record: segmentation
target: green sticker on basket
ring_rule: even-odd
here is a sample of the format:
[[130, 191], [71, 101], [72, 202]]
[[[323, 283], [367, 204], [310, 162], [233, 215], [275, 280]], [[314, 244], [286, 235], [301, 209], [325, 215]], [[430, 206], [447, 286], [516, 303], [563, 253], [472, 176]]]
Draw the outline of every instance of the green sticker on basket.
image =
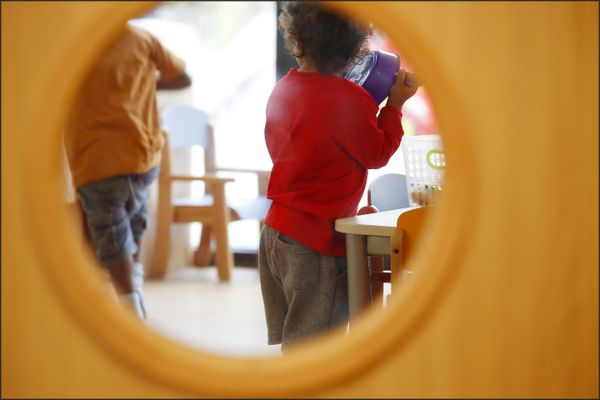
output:
[[437, 154], [443, 155], [444, 154], [442, 150], [434, 149], [436, 150], [431, 150], [427, 153], [426, 158], [427, 164], [433, 169], [444, 169], [444, 166], [442, 165], [435, 165], [431, 160], [432, 155]]

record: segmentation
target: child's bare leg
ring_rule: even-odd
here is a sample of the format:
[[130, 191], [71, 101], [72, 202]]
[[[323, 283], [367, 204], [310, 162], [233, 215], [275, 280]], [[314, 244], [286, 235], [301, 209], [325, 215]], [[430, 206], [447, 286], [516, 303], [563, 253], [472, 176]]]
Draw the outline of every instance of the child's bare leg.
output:
[[137, 316], [143, 319], [146, 318], [146, 314], [141, 291], [141, 282], [143, 282], [143, 270], [142, 272], [141, 281], [137, 280], [135, 271], [137, 263], [134, 262], [134, 257], [128, 256], [119, 259], [108, 268], [111, 278], [121, 300], [133, 309]]
[[134, 260], [132, 256], [127, 256], [119, 259], [113, 264], [107, 268], [113, 281], [116, 287], [120, 294], [125, 294], [130, 293], [134, 291], [134, 287], [132, 274], [133, 270]]

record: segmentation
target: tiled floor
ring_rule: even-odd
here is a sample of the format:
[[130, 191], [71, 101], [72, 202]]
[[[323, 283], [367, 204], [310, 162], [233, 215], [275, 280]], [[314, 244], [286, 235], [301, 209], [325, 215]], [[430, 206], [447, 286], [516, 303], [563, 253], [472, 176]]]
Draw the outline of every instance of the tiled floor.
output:
[[169, 273], [163, 281], [146, 281], [144, 288], [144, 294], [147, 312], [147, 325], [167, 337], [202, 350], [228, 356], [247, 357], [281, 355], [279, 346], [270, 346], [266, 344], [267, 333], [257, 268], [248, 267], [235, 267], [231, 281], [223, 284], [218, 281], [216, 267], [201, 268], [188, 267]]

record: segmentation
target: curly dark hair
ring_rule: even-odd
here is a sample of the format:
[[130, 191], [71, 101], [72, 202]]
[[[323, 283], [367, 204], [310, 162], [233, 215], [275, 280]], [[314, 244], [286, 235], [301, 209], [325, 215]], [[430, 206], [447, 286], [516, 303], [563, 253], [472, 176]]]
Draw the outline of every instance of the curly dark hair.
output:
[[357, 58], [368, 52], [367, 41], [372, 32], [371, 27], [365, 27], [356, 22], [333, 13], [321, 6], [312, 2], [302, 1], [287, 1], [281, 3], [281, 13], [279, 17], [279, 30], [283, 35], [286, 47], [292, 56], [308, 60], [319, 72], [327, 74], [335, 74], [346, 68]]

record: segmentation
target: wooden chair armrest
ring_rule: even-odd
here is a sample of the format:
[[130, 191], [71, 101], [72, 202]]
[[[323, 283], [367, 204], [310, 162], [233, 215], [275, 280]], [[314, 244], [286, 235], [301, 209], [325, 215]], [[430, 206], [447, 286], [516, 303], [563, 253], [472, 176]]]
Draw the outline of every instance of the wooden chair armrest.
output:
[[170, 178], [173, 181], [203, 181], [209, 184], [219, 184], [223, 185], [227, 183], [235, 181], [234, 178], [225, 177], [221, 177], [214, 174], [207, 174], [202, 176], [180, 175], [171, 175]]
[[218, 171], [231, 172], [246, 173], [250, 173], [254, 174], [258, 176], [259, 181], [263, 180], [268, 181], [271, 171], [269, 170], [248, 169], [234, 168], [224, 168], [222, 169], [218, 169]]
[[269, 170], [248, 169], [236, 168], [220, 168], [219, 171], [232, 172], [247, 173], [251, 173], [257, 175], [258, 181], [258, 189], [259, 195], [266, 195], [268, 183], [270, 176], [271, 171]]
[[266, 176], [270, 175], [270, 170], [253, 169], [239, 168], [232, 168], [226, 167], [228, 168], [218, 168], [219, 171], [237, 172], [246, 173], [253, 173], [259, 175]]

